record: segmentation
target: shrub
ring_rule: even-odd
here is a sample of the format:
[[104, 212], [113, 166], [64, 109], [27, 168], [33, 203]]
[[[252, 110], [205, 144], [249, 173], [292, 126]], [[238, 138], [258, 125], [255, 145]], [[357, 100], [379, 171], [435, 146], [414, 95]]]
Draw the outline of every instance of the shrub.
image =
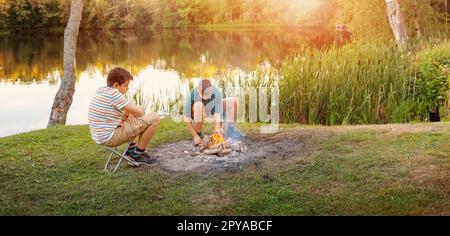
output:
[[416, 68], [414, 88], [415, 92], [415, 102], [417, 115], [423, 118], [427, 115], [429, 111], [437, 112], [440, 108], [447, 107], [446, 103], [448, 96], [450, 73], [450, 42], [444, 42], [431, 48], [420, 51], [416, 56], [416, 62], [415, 64]]

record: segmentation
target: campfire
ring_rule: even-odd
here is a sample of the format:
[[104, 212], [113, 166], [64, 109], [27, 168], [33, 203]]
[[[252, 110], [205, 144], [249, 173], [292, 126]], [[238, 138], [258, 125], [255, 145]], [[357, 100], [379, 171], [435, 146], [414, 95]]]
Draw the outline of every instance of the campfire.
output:
[[199, 145], [193, 153], [193, 156], [215, 155], [223, 157], [233, 152], [245, 152], [246, 148], [244, 144], [240, 141], [236, 141], [231, 139], [227, 139], [225, 140], [223, 136], [217, 133], [215, 133], [209, 137], [208, 135], [203, 138], [203, 144]]
[[210, 137], [208, 145], [210, 145], [207, 147], [212, 146], [217, 144], [221, 144], [225, 142], [225, 141], [223, 136], [217, 133], [214, 134]]

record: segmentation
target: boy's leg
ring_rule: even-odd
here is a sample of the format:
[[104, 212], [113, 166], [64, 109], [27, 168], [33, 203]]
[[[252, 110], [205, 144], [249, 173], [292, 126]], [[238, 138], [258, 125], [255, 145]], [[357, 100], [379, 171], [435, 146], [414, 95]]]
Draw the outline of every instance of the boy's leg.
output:
[[236, 98], [235, 97], [232, 97], [228, 98], [222, 99], [223, 111], [224, 111], [226, 116], [225, 119], [226, 122], [233, 127], [234, 127], [234, 125], [237, 121], [238, 102]]
[[242, 134], [236, 129], [235, 124], [236, 124], [238, 115], [237, 116], [238, 108], [238, 102], [237, 98], [232, 97], [230, 98], [222, 99], [224, 111], [226, 116], [225, 117], [227, 124], [227, 131], [225, 135], [226, 137], [230, 137], [234, 139], [238, 140], [242, 139], [245, 135]]
[[139, 135], [136, 136], [130, 139], [131, 143], [133, 143], [137, 144], [137, 143], [139, 140]]
[[[155, 163], [155, 160], [151, 160], [145, 157], [144, 153], [145, 149], [160, 123], [160, 119], [158, 114], [152, 112], [147, 114], [142, 117], [136, 118], [138, 120], [127, 120], [122, 123], [115, 131], [113, 137], [108, 141], [106, 143], [107, 146], [112, 146], [114, 147], [130, 141], [131, 140], [137, 141], [137, 147], [127, 150], [126, 154], [138, 162], [142, 162], [150, 164]], [[136, 137], [140, 137], [138, 141], [136, 139]]]
[[158, 114], [154, 112], [150, 112], [142, 117], [143, 120], [150, 124], [139, 136], [139, 140], [136, 147], [142, 150], [145, 150], [152, 137], [153, 137], [160, 123], [160, 118]]
[[193, 124], [194, 129], [200, 137], [201, 136], [203, 120], [204, 116], [204, 110], [205, 108], [202, 102], [195, 102], [193, 108], [192, 107], [193, 121], [194, 119]]
[[129, 139], [130, 143], [130, 144], [126, 152], [126, 155], [131, 155], [134, 151], [136, 147], [139, 140], [139, 135], [136, 136]]

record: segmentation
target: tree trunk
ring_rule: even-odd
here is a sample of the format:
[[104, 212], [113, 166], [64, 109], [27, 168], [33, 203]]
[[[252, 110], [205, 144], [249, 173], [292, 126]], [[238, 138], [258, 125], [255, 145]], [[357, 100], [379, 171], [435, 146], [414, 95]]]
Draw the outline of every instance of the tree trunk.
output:
[[398, 46], [402, 48], [405, 48], [407, 44], [408, 38], [406, 26], [404, 19], [401, 13], [399, 5], [398, 0], [386, 0], [387, 13], [394, 36]]
[[447, 110], [447, 114], [450, 118], [450, 91], [448, 91], [448, 95]]
[[83, 0], [72, 0], [70, 16], [64, 34], [64, 47], [63, 70], [64, 68], [63, 77], [59, 89], [55, 97], [50, 116], [48, 127], [58, 124], [65, 124], [66, 122], [67, 113], [72, 103], [72, 98], [75, 91], [76, 73], [76, 50], [77, 38], [82, 15], [83, 4]]
[[448, 16], [449, 10], [448, 6], [449, 0], [445, 1], [445, 10], [446, 8], [445, 20], [447, 29], [448, 31], [448, 25], [449, 27], [448, 20]]
[[419, 22], [419, 12], [417, 4], [417, 0], [414, 0], [414, 6], [413, 4], [414, 10], [414, 22], [416, 34], [417, 38], [420, 38], [422, 34], [421, 28]]

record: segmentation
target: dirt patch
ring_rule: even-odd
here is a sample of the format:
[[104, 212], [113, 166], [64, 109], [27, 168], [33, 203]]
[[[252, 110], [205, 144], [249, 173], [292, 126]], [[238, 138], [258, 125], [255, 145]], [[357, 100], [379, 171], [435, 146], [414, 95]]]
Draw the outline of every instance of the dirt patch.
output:
[[[246, 130], [247, 136], [245, 143], [248, 150], [243, 153], [237, 153], [223, 157], [214, 156], [206, 157], [196, 157], [189, 154], [194, 148], [191, 141], [184, 141], [162, 144], [150, 150], [149, 154], [157, 158], [160, 166], [163, 171], [181, 173], [202, 170], [233, 170], [240, 169], [246, 166], [252, 165], [258, 169], [262, 167], [267, 167], [274, 168], [291, 165], [297, 163], [307, 161], [313, 152], [318, 151], [321, 143], [338, 135], [345, 134], [349, 132], [373, 132], [375, 136], [368, 136], [368, 138], [396, 137], [403, 134], [418, 133], [441, 133], [450, 132], [450, 126], [448, 122], [442, 122], [433, 124], [401, 124], [379, 125], [339, 126], [330, 127], [324, 126], [306, 126], [282, 129], [278, 132], [274, 134], [262, 134], [256, 129], [252, 129]], [[349, 147], [340, 147], [339, 151], [345, 154], [352, 151]], [[356, 142], [360, 142], [358, 139], [354, 140], [350, 137], [349, 141]], [[335, 152], [337, 150], [326, 150]]]
[[188, 172], [202, 170], [238, 170], [245, 166], [252, 165], [258, 166], [268, 164], [275, 166], [282, 164], [288, 164], [294, 161], [302, 158], [306, 156], [310, 153], [307, 143], [304, 139], [289, 135], [280, 135], [248, 135], [244, 142], [247, 148], [246, 152], [233, 152], [224, 157], [214, 156], [193, 156], [190, 154], [194, 148], [191, 141], [183, 141], [172, 143], [166, 143], [158, 146], [149, 151], [150, 155], [157, 158], [159, 166], [164, 170], [170, 172]]

